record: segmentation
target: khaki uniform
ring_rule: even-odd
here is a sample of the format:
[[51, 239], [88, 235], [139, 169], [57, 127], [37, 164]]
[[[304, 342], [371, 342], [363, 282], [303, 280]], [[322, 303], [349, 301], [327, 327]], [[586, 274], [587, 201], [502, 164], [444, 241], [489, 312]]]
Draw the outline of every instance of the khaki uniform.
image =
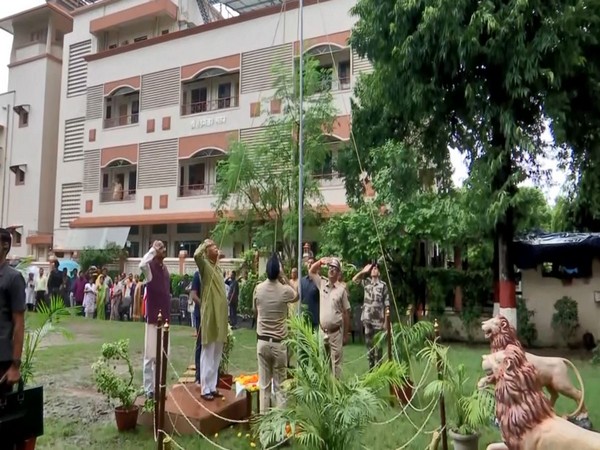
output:
[[365, 334], [365, 340], [368, 351], [369, 367], [372, 368], [381, 362], [382, 358], [382, 353], [381, 346], [374, 346], [374, 339], [376, 334], [384, 329], [386, 307], [389, 307], [389, 292], [386, 283], [378, 279], [376, 281], [369, 278], [361, 282], [364, 289], [364, 300], [361, 317]]
[[[257, 353], [260, 396], [260, 413], [264, 414], [271, 405], [281, 407], [286, 403], [281, 386], [287, 376], [287, 351], [285, 346], [282, 342], [287, 336], [288, 305], [298, 299], [297, 293], [292, 287], [282, 284], [278, 281], [266, 280], [256, 286], [253, 299], [253, 306], [257, 316]], [[273, 403], [272, 392], [275, 400]]]
[[350, 308], [346, 287], [344, 283], [337, 282], [331, 285], [327, 278], [311, 274], [311, 278], [319, 289], [320, 293], [320, 310], [319, 319], [321, 331], [332, 362], [332, 370], [337, 379], [341, 376], [343, 355], [343, 341], [344, 333], [343, 324], [344, 313], [349, 312]]

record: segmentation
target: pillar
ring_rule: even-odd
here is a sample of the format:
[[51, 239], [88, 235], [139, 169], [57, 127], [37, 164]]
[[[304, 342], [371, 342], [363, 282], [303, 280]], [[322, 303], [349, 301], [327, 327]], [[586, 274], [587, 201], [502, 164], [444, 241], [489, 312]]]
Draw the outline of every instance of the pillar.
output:
[[[454, 289], [454, 311], [458, 312], [462, 311], [463, 301], [463, 297], [462, 286], [456, 285]], [[461, 247], [457, 246], [454, 249], [454, 266], [455, 270], [460, 271], [462, 270], [462, 254]]]
[[187, 251], [185, 250], [180, 250], [179, 253], [179, 274], [183, 276], [186, 272], [185, 271], [185, 264], [187, 256]]

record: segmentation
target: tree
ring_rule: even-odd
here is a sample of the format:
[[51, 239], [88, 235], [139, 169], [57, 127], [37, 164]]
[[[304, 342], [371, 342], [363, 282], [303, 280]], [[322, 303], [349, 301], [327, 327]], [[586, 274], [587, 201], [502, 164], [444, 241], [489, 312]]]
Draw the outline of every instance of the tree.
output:
[[540, 189], [532, 187], [519, 187], [516, 193], [515, 198], [513, 203], [515, 211], [514, 219], [516, 224], [514, 224], [516, 233], [521, 233], [536, 230], [551, 231], [552, 212], [544, 195]]
[[[359, 18], [351, 35], [351, 44], [361, 56], [368, 56], [376, 70], [363, 82], [370, 86], [374, 97], [386, 100], [386, 111], [396, 122], [394, 127], [402, 136], [414, 127], [428, 140], [438, 140], [437, 149], [453, 147], [470, 156], [472, 173], [476, 168], [480, 179], [486, 179], [490, 186], [490, 195], [486, 197], [487, 215], [495, 227], [497, 269], [501, 295], [514, 311], [514, 277], [510, 248], [514, 233], [514, 200], [517, 184], [527, 176], [538, 175], [537, 157], [545, 150], [541, 137], [544, 127], [546, 100], [564, 88], [561, 81], [577, 67], [585, 65], [579, 44], [586, 38], [583, 30], [598, 16], [595, 2], [564, 0], [560, 2], [505, 0], [478, 1], [418, 0], [410, 2], [359, 0], [351, 12]], [[363, 103], [369, 104], [358, 89], [359, 98], [355, 107], [359, 112]], [[354, 120], [369, 120], [368, 116], [357, 114]]]
[[[236, 230], [246, 230], [259, 248], [272, 248], [276, 242], [282, 241], [285, 259], [294, 258], [296, 249], [294, 242], [297, 238], [299, 194], [299, 147], [298, 134], [300, 115], [299, 93], [296, 75], [294, 84], [290, 73], [277, 69], [279, 73], [273, 100], [281, 103], [283, 114], [268, 114], [265, 124], [265, 131], [260, 138], [252, 142], [234, 142], [227, 159], [218, 166], [216, 188], [218, 196], [217, 207], [218, 213], [224, 216], [229, 210], [233, 210]], [[322, 205], [318, 176], [324, 171], [332, 173], [332, 148], [326, 136], [331, 134], [336, 116], [332, 94], [322, 81], [327, 71], [319, 68], [316, 60], [307, 57], [305, 65], [304, 86], [305, 92], [304, 115], [304, 173], [302, 199], [305, 210], [304, 220], [309, 224], [316, 221]], [[222, 219], [216, 233], [231, 233], [232, 229], [225, 230], [228, 219]]]
[[118, 261], [122, 258], [126, 258], [127, 256], [124, 252], [124, 250], [113, 243], [109, 243], [104, 249], [86, 248], [80, 252], [78, 260], [82, 271], [87, 271], [92, 265], [100, 268]]

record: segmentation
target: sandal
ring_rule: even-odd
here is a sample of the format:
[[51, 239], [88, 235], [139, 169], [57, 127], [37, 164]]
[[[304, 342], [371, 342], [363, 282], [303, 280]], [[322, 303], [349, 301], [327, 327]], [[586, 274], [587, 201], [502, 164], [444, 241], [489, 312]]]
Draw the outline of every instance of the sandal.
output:
[[215, 397], [214, 398], [213, 394], [205, 394], [201, 395], [201, 398], [207, 401], [214, 401]]

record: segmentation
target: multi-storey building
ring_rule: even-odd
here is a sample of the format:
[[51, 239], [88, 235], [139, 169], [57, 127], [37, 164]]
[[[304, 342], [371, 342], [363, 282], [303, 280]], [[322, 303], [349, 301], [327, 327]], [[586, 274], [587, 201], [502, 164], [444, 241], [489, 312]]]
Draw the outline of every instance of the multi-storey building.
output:
[[[291, 68], [299, 56], [298, 3], [293, 1], [225, 0], [86, 0], [87, 5], [75, 7], [66, 15], [72, 18], [72, 31], [64, 34], [60, 113], [48, 118], [48, 127], [57, 126], [56, 186], [43, 192], [49, 199], [39, 202], [49, 209], [55, 203], [53, 245], [55, 252], [75, 250], [109, 240], [128, 243], [130, 256], [138, 256], [153, 239], [161, 239], [169, 244], [169, 256], [177, 256], [180, 249], [193, 250], [200, 240], [208, 236], [217, 219], [214, 212], [217, 161], [226, 157], [232, 140], [251, 142], [261, 138], [266, 114], [280, 114], [281, 105], [273, 100], [276, 63]], [[358, 73], [369, 69], [368, 62], [357, 57], [347, 44], [354, 18], [349, 15], [353, 0], [304, 0], [304, 50], [317, 58], [322, 66], [334, 69], [330, 84], [338, 114], [330, 140], [336, 142], [350, 140], [350, 96]], [[322, 178], [322, 195], [331, 213], [346, 209], [343, 181], [333, 171]], [[233, 236], [225, 244], [227, 256], [235, 256], [249, 245], [242, 236]], [[229, 18], [221, 17], [217, 3], [226, 5]], [[44, 76], [37, 71], [23, 80]]]
[[1, 193], [0, 223], [11, 230], [13, 235], [13, 254], [21, 256], [28, 254], [45, 259], [52, 244], [54, 221], [56, 170], [61, 88], [63, 44], [65, 36], [72, 31], [72, 18], [64, 9], [53, 3], [49, 3], [0, 20], [0, 28], [14, 35], [10, 59], [8, 92], [0, 95], [0, 156], [2, 188]]

